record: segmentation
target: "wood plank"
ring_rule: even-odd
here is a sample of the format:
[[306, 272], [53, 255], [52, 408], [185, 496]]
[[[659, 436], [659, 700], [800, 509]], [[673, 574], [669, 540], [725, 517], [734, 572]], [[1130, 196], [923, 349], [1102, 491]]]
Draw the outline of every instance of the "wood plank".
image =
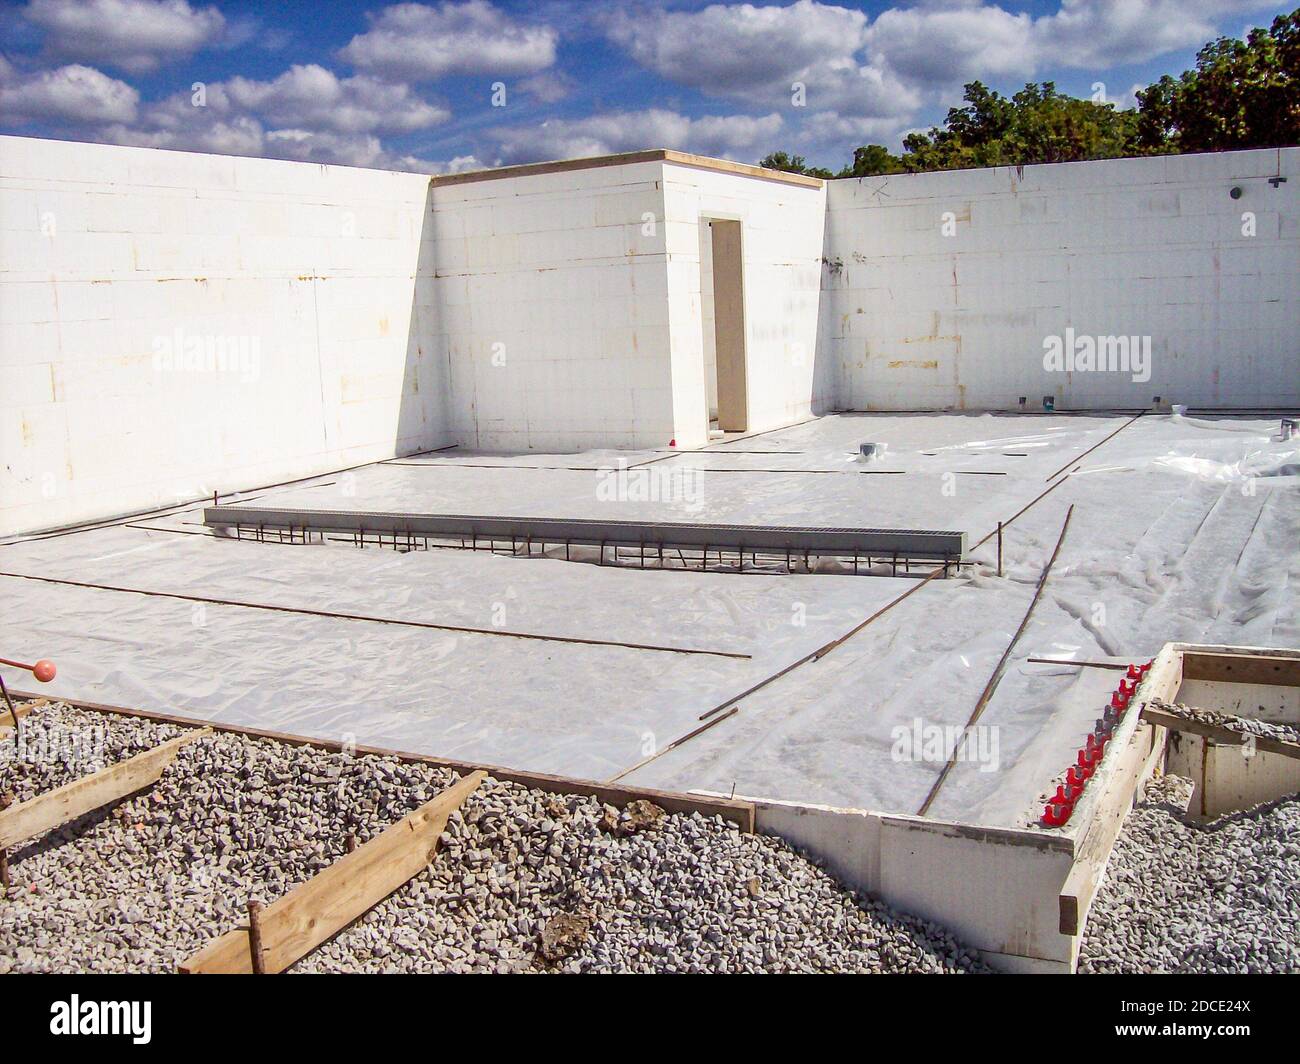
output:
[[1162, 727], [1143, 719], [1144, 702], [1151, 699], [1169, 699], [1182, 683], [1182, 651], [1174, 644], [1166, 644], [1146, 677], [1139, 685], [1134, 704], [1138, 711], [1125, 716], [1107, 751], [1102, 770], [1105, 775], [1093, 778], [1103, 786], [1101, 794], [1093, 806], [1082, 839], [1076, 844], [1074, 865], [1061, 890], [1058, 900], [1060, 934], [1072, 935], [1081, 933], [1090, 906], [1116, 840], [1135, 799], [1138, 785], [1153, 769], [1163, 755], [1166, 735]]
[[161, 744], [153, 749], [112, 765], [0, 812], [0, 848], [9, 848], [20, 842], [69, 822], [92, 811], [150, 786], [157, 781], [176, 756], [181, 746], [212, 734], [211, 729], [201, 728]]
[[1263, 736], [1248, 736], [1241, 732], [1222, 726], [1191, 719], [1147, 705], [1142, 710], [1143, 718], [1170, 730], [1203, 736], [1223, 745], [1243, 745], [1248, 738], [1252, 738], [1258, 751], [1277, 754], [1300, 761], [1300, 744]]
[[1300, 658], [1292, 656], [1277, 656], [1265, 654], [1213, 653], [1188, 650], [1183, 653], [1183, 675], [1185, 679], [1300, 687]]
[[[261, 911], [259, 920], [265, 972], [279, 973], [339, 932], [404, 884], [429, 864], [449, 817], [488, 775], [480, 770], [466, 776], [438, 794], [432, 800]], [[217, 938], [180, 966], [182, 972], [197, 974], [236, 974], [253, 972], [249, 930], [242, 927]]]
[[1144, 724], [1135, 732], [1110, 777], [1082, 843], [1076, 851], [1075, 863], [1061, 890], [1058, 901], [1060, 934], [1080, 935], [1088, 911], [1116, 840], [1135, 799], [1138, 784], [1163, 752], [1163, 734], [1154, 724]]
[[[28, 716], [33, 709], [48, 703], [48, 699], [43, 698], [32, 701], [20, 701], [16, 703], [14, 708], [18, 718], [22, 719]], [[15, 721], [7, 706], [0, 703], [0, 730], [15, 728]]]
[[[215, 731], [271, 740], [294, 746], [305, 746], [330, 752], [391, 757], [404, 762], [427, 764], [451, 769], [461, 774], [481, 769], [496, 779], [551, 793], [592, 796], [609, 805], [621, 807], [637, 800], [648, 800], [670, 812], [717, 817], [734, 824], [743, 832], [753, 834], [755, 829], [755, 808], [752, 802], [720, 797], [708, 799], [682, 793], [635, 786], [613, 785], [603, 782], [489, 765], [363, 744], [348, 744], [296, 734], [89, 701], [69, 697], [58, 700], [82, 709], [162, 722], [188, 727], [205, 726]], [[23, 692], [12, 692], [15, 697], [36, 697]]]

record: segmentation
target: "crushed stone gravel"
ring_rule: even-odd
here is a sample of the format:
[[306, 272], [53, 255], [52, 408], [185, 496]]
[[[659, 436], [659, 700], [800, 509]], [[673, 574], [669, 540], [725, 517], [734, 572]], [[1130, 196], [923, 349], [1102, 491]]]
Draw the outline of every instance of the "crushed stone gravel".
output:
[[[555, 795], [488, 778], [450, 821], [431, 866], [292, 969], [296, 971], [567, 971], [743, 971], [936, 972], [982, 970], [983, 965], [945, 930], [844, 889], [826, 872], [778, 838], [743, 834], [719, 818], [663, 813], [653, 806], [615, 810], [590, 797]], [[216, 936], [243, 924], [250, 897], [269, 903], [344, 855], [349, 833], [364, 843], [455, 780], [450, 769], [374, 756], [351, 756], [220, 732], [185, 746], [154, 788], [25, 844], [12, 854], [13, 883], [0, 906], [0, 971], [169, 971]], [[51, 704], [26, 718], [21, 751], [12, 735], [0, 742], [0, 794], [22, 801], [181, 734], [180, 726]]]
[[1184, 818], [1192, 783], [1168, 775], [1149, 784], [1143, 800], [1135, 806], [1112, 853], [1102, 884], [1093, 902], [1081, 946], [1079, 971], [1101, 973], [1277, 973], [1300, 972], [1300, 797], [1293, 797], [1198, 824]]

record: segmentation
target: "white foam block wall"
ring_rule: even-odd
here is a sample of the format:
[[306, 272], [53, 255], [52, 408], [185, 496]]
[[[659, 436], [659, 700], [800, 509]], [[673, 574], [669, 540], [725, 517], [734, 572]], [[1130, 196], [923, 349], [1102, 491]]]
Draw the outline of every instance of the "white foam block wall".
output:
[[[1300, 397], [1300, 149], [1281, 149], [891, 176], [829, 182], [821, 344], [838, 371], [838, 400], [842, 409], [1012, 408], [1023, 395], [1033, 410], [1050, 394], [1061, 409], [1145, 406], [1157, 395], [1167, 402], [1216, 407], [1295, 406]], [[1077, 336], [1150, 336], [1151, 380], [1134, 382], [1132, 373], [1046, 371], [1044, 340], [1071, 327]], [[951, 236], [942, 231], [946, 214], [955, 226]], [[1267, 179], [1280, 174], [1289, 180], [1275, 187]]]
[[832, 401], [833, 375], [819, 371], [816, 362], [825, 190], [668, 163], [663, 168], [675, 430], [679, 446], [694, 446], [706, 442], [707, 424], [701, 271], [701, 219], [713, 217], [741, 221], [749, 416], [748, 431], [761, 431], [806, 418], [816, 403]]
[[0, 534], [61, 525], [332, 470], [442, 444], [449, 439], [444, 411], [445, 371], [420, 337], [433, 334], [431, 276], [418, 280], [428, 193], [428, 176], [147, 149], [4, 137], [0, 139]]
[[[429, 187], [426, 175], [8, 137], [0, 138], [0, 535], [72, 523], [304, 476], [454, 442], [494, 450], [567, 450], [705, 443], [708, 399], [701, 245], [710, 216], [742, 221], [751, 432], [791, 423], [823, 409], [1008, 408], [1052, 394], [1061, 408], [1147, 406], [1154, 396], [1203, 407], [1299, 405], [1300, 150], [1290, 149], [832, 181], [823, 190], [672, 163], [633, 163]], [[1048, 372], [1043, 339], [1070, 329], [1081, 335], [1151, 337], [1151, 380], [1137, 383], [1130, 373]]]
[[673, 431], [661, 162], [644, 162], [433, 186], [431, 255], [440, 325], [434, 341], [450, 363], [450, 414], [457, 439], [468, 446], [501, 451], [573, 451], [589, 448], [664, 446]]

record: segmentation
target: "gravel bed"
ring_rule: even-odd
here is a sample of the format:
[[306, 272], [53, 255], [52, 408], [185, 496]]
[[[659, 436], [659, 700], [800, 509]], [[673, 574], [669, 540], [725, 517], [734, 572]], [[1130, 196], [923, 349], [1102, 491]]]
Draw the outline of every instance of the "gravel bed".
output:
[[1103, 973], [1140, 972], [1204, 973], [1300, 972], [1300, 796], [1224, 816], [1203, 826], [1183, 819], [1192, 783], [1172, 776], [1150, 783], [1143, 801], [1135, 806], [1112, 853], [1103, 882], [1091, 908], [1081, 949], [1079, 971]]
[[[831, 876], [780, 840], [741, 833], [720, 819], [670, 814], [643, 804], [619, 812], [589, 797], [553, 795], [489, 778], [451, 819], [432, 866], [295, 967], [294, 971], [777, 971], [930, 972], [982, 970], [981, 964], [943, 929], [841, 888]], [[25, 844], [10, 857], [14, 883], [0, 902], [0, 971], [169, 971], [214, 937], [242, 924], [249, 898], [270, 902], [344, 855], [349, 833], [363, 843], [457, 778], [447, 769], [370, 756], [348, 756], [227, 733], [187, 744], [152, 790]], [[0, 742], [0, 798], [26, 799], [181, 734], [177, 726], [53, 705], [38, 708], [24, 722], [25, 750], [17, 751], [13, 735]]]
[[1243, 734], [1269, 738], [1290, 743], [1300, 743], [1300, 729], [1287, 724], [1266, 722], [1255, 718], [1249, 718], [1214, 710], [1203, 709], [1152, 699], [1151, 706], [1188, 720], [1225, 728]]

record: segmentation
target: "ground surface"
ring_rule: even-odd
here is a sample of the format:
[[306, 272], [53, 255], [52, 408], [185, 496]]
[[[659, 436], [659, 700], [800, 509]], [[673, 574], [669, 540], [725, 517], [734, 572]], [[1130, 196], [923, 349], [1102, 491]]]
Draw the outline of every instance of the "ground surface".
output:
[[[650, 814], [639, 828], [593, 799], [555, 796], [488, 779], [453, 817], [430, 867], [348, 929], [295, 966], [295, 971], [698, 971], [927, 972], [980, 970], [982, 966], [943, 930], [840, 888], [829, 875], [779, 840], [743, 834], [716, 819]], [[154, 789], [25, 845], [13, 854], [13, 884], [0, 907], [0, 971], [170, 971], [214, 937], [242, 924], [248, 898], [271, 901], [343, 856], [348, 833], [365, 842], [455, 779], [446, 769], [368, 756], [351, 757], [225, 734], [186, 745]], [[1300, 969], [1300, 799], [1295, 798], [1197, 827], [1182, 821], [1188, 783], [1172, 778], [1153, 784], [1126, 824], [1091, 912], [1081, 951], [1081, 972], [1296, 971]], [[0, 739], [0, 793], [21, 801], [180, 734], [175, 726], [49, 705], [25, 720], [23, 745]]]
[[1081, 949], [1080, 972], [1258, 973], [1263, 972], [1300, 972], [1300, 796], [1222, 817], [1204, 826], [1183, 819], [1191, 783], [1173, 776], [1148, 786], [1146, 798], [1132, 811], [1108, 864], [1105, 879], [1093, 903]]
[[[630, 774], [628, 783], [908, 813], [918, 810], [944, 760], [899, 753], [898, 738], [920, 726], [962, 726], [1025, 612], [1072, 503], [1075, 508], [1056, 568], [982, 719], [993, 741], [982, 760], [957, 764], [929, 812], [939, 818], [1020, 827], [1035, 817], [1034, 801], [1089, 732], [1113, 679], [1100, 671], [1028, 663], [1032, 655], [1144, 661], [1168, 641], [1300, 646], [1300, 443], [1276, 441], [1276, 418], [1117, 416], [841, 415], [692, 453], [489, 456], [442, 452], [245, 495], [257, 505], [960, 529], [975, 543], [1051, 488], [1006, 530], [1003, 578], [996, 577], [993, 542], [972, 551], [977, 566], [958, 579], [934, 580], [834, 651], [741, 699], [740, 694], [847, 631], [916, 584], [906, 577], [655, 572], [448, 551], [397, 554], [389, 550], [260, 544], [213, 539], [194, 507], [110, 527], [0, 546], [0, 584], [7, 603], [7, 650], [51, 657], [61, 666], [52, 691], [60, 695], [597, 780], [615, 777], [697, 727], [712, 708], [739, 701], [740, 712]], [[851, 458], [861, 440], [889, 442], [886, 460], [864, 467]], [[527, 635], [605, 641], [580, 644]]]
[[[489, 778], [451, 819], [431, 867], [297, 966], [298, 971], [959, 971], [982, 967], [943, 930], [841, 889], [831, 877], [779, 840], [742, 833], [719, 820], [668, 814], [637, 830], [595, 799], [553, 796]], [[343, 856], [349, 832], [363, 842], [426, 801], [455, 778], [445, 769], [368, 756], [352, 757], [221, 733], [186, 745], [154, 789], [33, 841], [12, 854], [13, 884], [0, 907], [0, 971], [170, 971], [214, 937], [241, 925], [249, 898], [272, 901]], [[39, 708], [25, 721], [21, 748], [12, 735], [0, 745], [0, 791], [22, 801], [181, 733], [175, 726], [51, 705]]]

